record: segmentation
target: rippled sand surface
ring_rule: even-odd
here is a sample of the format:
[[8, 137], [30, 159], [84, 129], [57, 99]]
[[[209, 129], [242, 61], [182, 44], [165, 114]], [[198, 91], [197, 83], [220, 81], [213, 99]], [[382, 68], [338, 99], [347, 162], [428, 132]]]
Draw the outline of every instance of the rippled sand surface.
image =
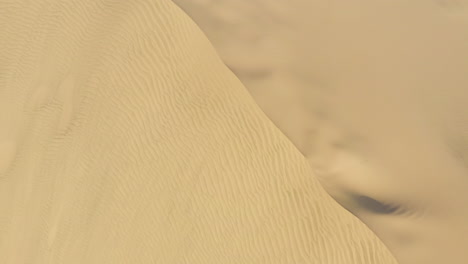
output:
[[[0, 2], [0, 264], [157, 263], [163, 264], [294, 263], [395, 263], [387, 249], [365, 225], [335, 202], [320, 185], [304, 157], [263, 113], [237, 78], [219, 59], [210, 43], [191, 19], [171, 2], [164, 0], [115, 1], [111, 0], [62, 0], [4, 1]], [[229, 66], [236, 72], [244, 66], [238, 64]], [[253, 76], [263, 75], [262, 71], [253, 70]]]

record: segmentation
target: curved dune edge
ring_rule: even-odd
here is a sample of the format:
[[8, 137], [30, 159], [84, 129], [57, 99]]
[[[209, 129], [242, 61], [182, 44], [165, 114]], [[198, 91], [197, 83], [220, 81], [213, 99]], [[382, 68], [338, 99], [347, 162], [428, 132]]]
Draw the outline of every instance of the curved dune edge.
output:
[[259, 109], [234, 75], [224, 66], [203, 34], [183, 12], [168, 1], [39, 1], [0, 3], [0, 148], [0, 216], [0, 254], [3, 263], [305, 263], [395, 263], [393, 258], [381, 243], [363, 224], [333, 201], [312, 176], [304, 158]]
[[244, 1], [234, 0], [173, 0], [191, 17], [206, 34], [224, 62], [239, 78], [265, 113], [306, 157], [325, 190], [339, 203], [372, 229], [401, 263], [468, 263], [468, 176], [468, 20], [468, 1], [403, 1], [357, 1], [259, 0]]

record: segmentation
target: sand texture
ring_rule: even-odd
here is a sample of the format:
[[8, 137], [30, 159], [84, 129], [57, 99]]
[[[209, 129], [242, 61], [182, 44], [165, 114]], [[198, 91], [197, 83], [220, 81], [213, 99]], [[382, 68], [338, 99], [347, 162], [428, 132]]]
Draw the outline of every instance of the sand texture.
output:
[[423, 1], [387, 0], [333, 1], [309, 0], [173, 0], [190, 15], [210, 39], [224, 61], [240, 79], [266, 114], [307, 158], [314, 172], [330, 195], [369, 226], [382, 240], [402, 264], [468, 263], [468, 0]]
[[220, 60], [206, 37], [183, 11], [167, 0], [134, 0], [130, 1], [94, 0], [44, 0], [22, 1], [0, 0], [0, 264], [119, 264], [157, 263], [162, 264], [318, 263], [355, 264], [396, 263], [388, 250], [364, 224], [334, 201], [324, 190], [312, 172], [306, 159], [263, 113], [237, 78]]

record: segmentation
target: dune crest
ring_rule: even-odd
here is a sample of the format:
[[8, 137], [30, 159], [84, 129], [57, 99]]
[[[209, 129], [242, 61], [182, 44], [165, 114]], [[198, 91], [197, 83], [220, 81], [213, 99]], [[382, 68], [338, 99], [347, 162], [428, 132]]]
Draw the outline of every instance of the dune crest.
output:
[[89, 263], [163, 263], [217, 264], [240, 263], [396, 263], [388, 251], [369, 229], [342, 208], [323, 190], [303, 157], [264, 115], [239, 81], [223, 64], [206, 38], [187, 15], [168, 0], [107, 1], [91, 0], [84, 1], [36, 0], [0, 2], [0, 174], [0, 262], [5, 264], [38, 263], [56, 264]]
[[224, 61], [247, 87], [261, 108], [306, 157], [325, 188], [337, 201], [367, 224], [391, 250], [401, 263], [468, 263], [468, 176], [468, 1], [381, 1], [255, 0], [249, 1], [227, 0], [212, 1], [192, 0], [174, 0], [193, 18], [210, 39]]

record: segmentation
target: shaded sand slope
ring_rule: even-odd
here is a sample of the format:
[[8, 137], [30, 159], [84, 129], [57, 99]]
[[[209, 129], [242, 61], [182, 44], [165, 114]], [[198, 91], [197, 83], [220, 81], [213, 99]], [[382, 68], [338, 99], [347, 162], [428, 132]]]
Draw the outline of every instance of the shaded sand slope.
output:
[[174, 0], [191, 16], [206, 33], [224, 61], [246, 86], [263, 110], [308, 159], [314, 171], [327, 191], [341, 204], [367, 224], [382, 240], [402, 263], [468, 263], [468, 0], [425, 1], [385, 0], [335, 1], [313, 0]]
[[304, 158], [262, 113], [237, 79], [221, 62], [202, 33], [183, 12], [169, 1], [55, 1], [0, 1], [0, 262], [5, 264], [144, 263], [179, 264], [238, 263], [394, 263], [392, 256], [374, 235], [359, 221], [343, 209], [327, 195], [312, 175]]

